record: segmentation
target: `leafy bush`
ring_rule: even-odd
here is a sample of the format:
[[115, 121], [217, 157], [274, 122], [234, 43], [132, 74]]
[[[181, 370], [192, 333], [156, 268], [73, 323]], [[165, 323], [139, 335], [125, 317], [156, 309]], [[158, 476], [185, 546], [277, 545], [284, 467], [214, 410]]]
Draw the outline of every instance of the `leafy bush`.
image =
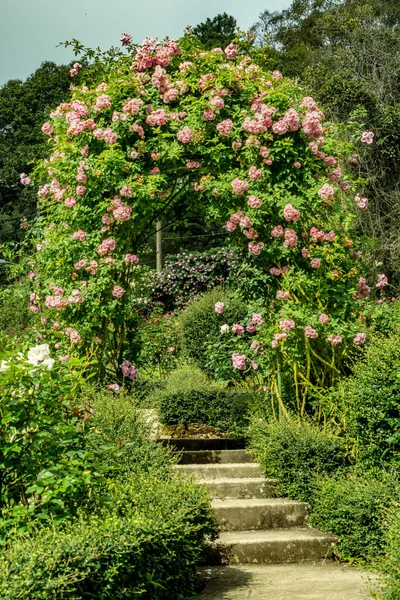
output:
[[[180, 319], [184, 349], [188, 357], [190, 357], [200, 369], [213, 374], [213, 369], [209, 365], [208, 347], [213, 344], [217, 343], [220, 339], [220, 327], [226, 323], [238, 323], [247, 316], [248, 309], [246, 305], [229, 290], [224, 291], [220, 288], [216, 288], [194, 302], [181, 314]], [[215, 312], [214, 307], [217, 302], [221, 302], [225, 303], [224, 312], [222, 315]]]
[[160, 309], [156, 309], [148, 318], [143, 320], [137, 332], [137, 341], [140, 346], [140, 350], [136, 364], [143, 371], [154, 373], [159, 377], [165, 377], [166, 374], [176, 367], [179, 358], [181, 347], [181, 337], [178, 320], [173, 314], [163, 314]]
[[393, 474], [385, 474], [373, 472], [369, 474], [355, 474], [350, 472], [347, 476], [338, 479], [326, 477], [319, 480], [316, 485], [311, 514], [311, 524], [325, 531], [335, 533], [340, 537], [336, 550], [340, 557], [347, 560], [352, 558], [370, 560], [374, 559], [382, 553], [385, 531], [385, 511], [394, 499], [400, 499], [400, 487]]
[[0, 595], [3, 600], [55, 600], [59, 598], [74, 600], [88, 599], [107, 600], [148, 598], [152, 600], [182, 600], [195, 592], [196, 568], [199, 561], [205, 536], [215, 537], [216, 528], [215, 519], [211, 513], [207, 492], [196, 484], [175, 478], [160, 485], [157, 477], [142, 476], [129, 480], [127, 484], [110, 491], [106, 502], [108, 510], [90, 516], [84, 515], [58, 531], [54, 529], [39, 529], [35, 535], [16, 538], [2, 555], [0, 566]]
[[354, 366], [354, 376], [343, 381], [335, 394], [337, 404], [342, 406], [342, 410], [347, 413], [348, 434], [355, 439], [358, 450], [359, 460], [368, 465], [377, 465], [390, 462], [400, 465], [400, 338], [396, 335], [385, 339], [376, 338], [369, 347], [363, 359]]
[[13, 512], [19, 513], [24, 510], [43, 519], [51, 515], [57, 519], [72, 514], [87, 501], [93, 486], [97, 484], [99, 473], [91, 455], [85, 449], [84, 422], [90, 415], [86, 405], [76, 403], [82, 384], [81, 374], [85, 367], [84, 362], [79, 360], [58, 364], [50, 356], [48, 345], [44, 344], [30, 349], [27, 354], [0, 361], [0, 455], [1, 471], [0, 494], [0, 509], [4, 509], [10, 519]]
[[154, 275], [151, 287], [151, 296], [153, 301], [162, 304], [166, 310], [172, 310], [183, 307], [192, 299], [201, 294], [234, 278], [237, 274], [239, 262], [239, 254], [236, 250], [220, 249], [212, 249], [206, 252], [184, 252], [170, 257], [165, 261], [162, 272]]
[[212, 426], [218, 430], [225, 432], [242, 431], [248, 425], [250, 405], [257, 393], [238, 388], [225, 388], [218, 384], [209, 381], [204, 373], [192, 367], [186, 367], [171, 374], [167, 382], [166, 389], [155, 394], [159, 404], [160, 418], [166, 425], [181, 424], [188, 425], [194, 423], [199, 423]]
[[387, 600], [398, 600], [400, 597], [400, 503], [395, 503], [389, 510], [387, 515], [388, 529], [385, 534], [385, 553], [379, 565], [383, 573], [383, 582], [384, 586], [382, 592], [381, 598]]
[[91, 430], [86, 437], [86, 448], [91, 454], [96, 464], [101, 465], [102, 472], [106, 474], [108, 478], [118, 479], [125, 478], [131, 473], [157, 469], [159, 476], [163, 473], [167, 475], [169, 466], [175, 461], [170, 450], [157, 443], [149, 438], [149, 432], [141, 417], [140, 413], [132, 404], [131, 398], [127, 395], [121, 394], [117, 395], [93, 390], [86, 390], [85, 398], [94, 413], [90, 422]]
[[14, 335], [22, 332], [29, 324], [32, 320], [33, 315], [28, 308], [28, 298], [29, 294], [27, 284], [23, 281], [9, 285], [0, 290], [0, 331]]
[[135, 404], [139, 406], [148, 406], [148, 398], [155, 392], [160, 389], [164, 389], [166, 384], [165, 379], [155, 379], [143, 377], [144, 376], [140, 375], [135, 378], [130, 390], [131, 395], [134, 400]]
[[262, 467], [268, 477], [276, 477], [279, 481], [280, 492], [295, 499], [309, 502], [312, 498], [315, 481], [317, 476], [332, 473], [346, 465], [346, 453], [342, 444], [341, 440], [325, 432], [318, 427], [307, 422], [281, 421], [266, 420], [254, 418], [251, 424], [251, 438], [250, 445]]

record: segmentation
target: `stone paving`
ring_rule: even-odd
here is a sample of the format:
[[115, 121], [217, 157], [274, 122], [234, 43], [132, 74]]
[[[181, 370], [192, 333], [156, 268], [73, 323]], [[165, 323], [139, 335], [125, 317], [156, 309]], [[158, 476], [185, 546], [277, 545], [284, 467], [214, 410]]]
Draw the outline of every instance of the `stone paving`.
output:
[[260, 565], [241, 565], [203, 568], [200, 574], [207, 582], [205, 589], [195, 598], [201, 600], [367, 600], [371, 598], [371, 592], [378, 589], [377, 578], [374, 574], [368, 573], [348, 565], [344, 565], [328, 561], [323, 563], [303, 563]]

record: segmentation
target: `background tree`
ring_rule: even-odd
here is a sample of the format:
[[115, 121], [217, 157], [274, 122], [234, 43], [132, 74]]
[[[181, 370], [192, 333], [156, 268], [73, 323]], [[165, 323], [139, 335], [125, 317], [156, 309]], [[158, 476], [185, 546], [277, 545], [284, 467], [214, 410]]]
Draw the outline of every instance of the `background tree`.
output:
[[44, 62], [35, 72], [24, 81], [18, 80], [9, 80], [0, 90], [0, 239], [7, 240], [18, 239], [22, 233], [19, 222], [23, 216], [30, 218], [35, 217], [37, 196], [34, 189], [20, 184], [20, 173], [29, 174], [35, 162], [46, 155], [48, 144], [41, 131], [41, 127], [52, 108], [68, 97], [70, 82], [68, 66], [58, 65], [52, 62]]
[[375, 133], [374, 152], [360, 155], [354, 168], [360, 178], [365, 181], [365, 189], [370, 201], [369, 217], [360, 221], [361, 230], [376, 241], [371, 257], [388, 266], [396, 280], [400, 280], [398, 231], [400, 227], [400, 193], [399, 189], [400, 129], [400, 6], [383, 0], [295, 0], [289, 8], [280, 12], [265, 11], [253, 29], [260, 50], [259, 59], [270, 67], [281, 69], [284, 74], [300, 79], [312, 95], [318, 99], [328, 118], [338, 121], [352, 120], [355, 112], [363, 118], [367, 129]]
[[218, 47], [224, 48], [232, 41], [236, 34], [237, 26], [236, 19], [225, 12], [218, 15], [212, 19], [208, 18], [203, 22], [194, 27], [191, 32], [201, 43], [208, 50]]

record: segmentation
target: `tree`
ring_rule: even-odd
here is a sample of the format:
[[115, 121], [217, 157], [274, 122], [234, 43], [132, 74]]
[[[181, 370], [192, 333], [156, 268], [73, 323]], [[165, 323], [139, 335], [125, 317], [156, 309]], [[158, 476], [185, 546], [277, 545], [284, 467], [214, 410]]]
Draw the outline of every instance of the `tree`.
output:
[[224, 12], [224, 13], [218, 15], [212, 19], [208, 18], [203, 22], [194, 27], [191, 32], [201, 43], [205, 49], [210, 50], [217, 47], [224, 48], [232, 42], [237, 32], [237, 23], [235, 18]]
[[9, 80], [0, 90], [0, 238], [5, 239], [18, 239], [21, 230], [19, 224], [22, 217], [34, 218], [36, 211], [37, 196], [34, 190], [22, 185], [20, 181], [20, 173], [30, 174], [36, 162], [46, 155], [48, 145], [40, 129], [43, 122], [47, 118], [52, 107], [68, 98], [70, 81], [68, 67], [56, 65], [52, 62], [44, 62], [33, 74], [24, 81], [18, 80]]

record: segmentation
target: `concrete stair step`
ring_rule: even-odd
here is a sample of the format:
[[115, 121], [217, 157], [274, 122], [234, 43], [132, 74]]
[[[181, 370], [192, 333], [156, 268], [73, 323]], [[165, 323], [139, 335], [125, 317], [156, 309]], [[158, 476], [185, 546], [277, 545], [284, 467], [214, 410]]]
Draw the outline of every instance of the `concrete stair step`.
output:
[[325, 534], [309, 527], [304, 528], [276, 529], [261, 531], [224, 532], [207, 550], [206, 555], [207, 564], [212, 565], [220, 564], [273, 563], [284, 563], [317, 560], [329, 557], [333, 547], [337, 541], [336, 536]]
[[306, 525], [308, 518], [308, 508], [306, 503], [299, 502], [287, 499], [277, 498], [273, 498], [253, 499], [236, 499], [212, 500], [212, 507], [216, 515], [222, 531], [235, 531], [258, 530], [298, 527]]
[[204, 438], [173, 438], [160, 436], [157, 441], [162, 444], [174, 446], [178, 450], [190, 451], [211, 450], [224, 450], [243, 449], [246, 447], [246, 443], [244, 439], [221, 438], [214, 439]]
[[182, 474], [195, 476], [199, 479], [234, 478], [248, 478], [255, 477], [259, 478], [262, 474], [260, 465], [256, 463], [231, 463], [227, 464], [202, 464], [176, 465], [174, 468]]
[[253, 456], [245, 450], [239, 449], [237, 450], [195, 450], [183, 451], [180, 464], [218, 464], [241, 463], [248, 463], [253, 462]]
[[206, 486], [210, 490], [213, 497], [218, 498], [230, 498], [238, 499], [259, 498], [274, 497], [278, 496], [276, 485], [276, 480], [260, 477], [252, 477], [248, 478], [221, 478], [208, 480], [208, 479], [199, 480], [199, 483]]

